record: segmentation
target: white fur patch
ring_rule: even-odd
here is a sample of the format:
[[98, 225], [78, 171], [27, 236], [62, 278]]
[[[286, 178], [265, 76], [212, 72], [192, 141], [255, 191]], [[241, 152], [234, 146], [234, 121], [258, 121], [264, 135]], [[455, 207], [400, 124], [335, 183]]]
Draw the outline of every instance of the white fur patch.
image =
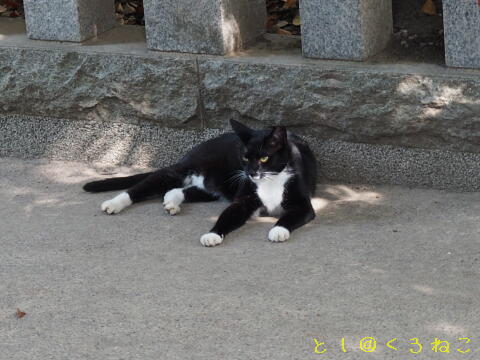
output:
[[194, 175], [193, 177], [192, 175], [192, 186], [194, 186], [201, 189], [205, 189], [204, 182], [204, 176], [202, 175], [196, 176], [198, 175]]
[[180, 211], [180, 206], [183, 202], [185, 199], [184, 193], [182, 188], [176, 188], [167, 192], [164, 197], [164, 201], [163, 204], [166, 211], [171, 215], [175, 215], [179, 213]]
[[205, 189], [204, 182], [204, 176], [202, 175], [193, 175], [186, 177], [184, 180], [184, 185], [185, 187], [189, 187], [193, 186], [197, 187], [201, 189]]
[[201, 244], [207, 247], [210, 247], [218, 245], [222, 243], [223, 241], [223, 236], [217, 235], [219, 234], [213, 233], [212, 232], [203, 235], [200, 240]]
[[287, 229], [281, 226], [274, 226], [269, 232], [268, 237], [270, 241], [275, 242], [283, 242], [289, 239], [290, 235], [290, 231]]
[[285, 189], [285, 185], [292, 175], [287, 169], [286, 169], [276, 175], [271, 175], [267, 178], [259, 179], [254, 181], [257, 186], [257, 193], [260, 199], [270, 215], [280, 215], [283, 210], [281, 206]]
[[114, 198], [110, 200], [106, 201], [101, 204], [101, 210], [107, 213], [108, 214], [117, 214], [127, 207], [131, 205], [133, 203], [132, 202], [128, 193], [127, 192], [123, 192]]

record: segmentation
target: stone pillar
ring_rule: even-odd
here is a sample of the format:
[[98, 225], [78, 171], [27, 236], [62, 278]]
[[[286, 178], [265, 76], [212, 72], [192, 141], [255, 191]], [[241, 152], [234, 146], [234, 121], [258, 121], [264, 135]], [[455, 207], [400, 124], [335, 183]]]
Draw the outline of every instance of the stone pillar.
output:
[[28, 37], [32, 39], [80, 42], [96, 36], [101, 33], [115, 27], [115, 13], [114, 0], [24, 0], [27, 33]]
[[454, 67], [480, 68], [480, 3], [476, 0], [443, 0], [444, 36], [445, 34], [445, 49], [446, 65]]
[[223, 55], [246, 46], [253, 42], [265, 32], [266, 16], [266, 5], [265, 0], [144, 0], [146, 31], [148, 48], [153, 50]]
[[381, 51], [387, 44], [391, 37], [393, 30], [392, 0], [300, 0], [300, 9], [302, 25], [302, 42], [303, 52], [306, 57], [329, 59], [362, 60]]

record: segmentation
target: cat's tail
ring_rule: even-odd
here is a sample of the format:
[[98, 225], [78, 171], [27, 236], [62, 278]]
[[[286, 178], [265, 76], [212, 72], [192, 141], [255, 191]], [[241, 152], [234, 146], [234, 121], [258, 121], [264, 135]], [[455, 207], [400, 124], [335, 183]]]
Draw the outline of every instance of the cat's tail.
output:
[[107, 179], [98, 181], [89, 182], [83, 186], [83, 190], [94, 193], [101, 192], [127, 189], [135, 185], [141, 181], [145, 179], [153, 173], [151, 172], [147, 173], [139, 174], [133, 176], [112, 178]]

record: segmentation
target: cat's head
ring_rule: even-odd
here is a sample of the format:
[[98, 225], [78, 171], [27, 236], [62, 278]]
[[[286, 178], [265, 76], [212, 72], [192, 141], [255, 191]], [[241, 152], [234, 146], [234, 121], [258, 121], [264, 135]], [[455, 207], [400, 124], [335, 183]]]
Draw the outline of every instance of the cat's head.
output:
[[242, 157], [245, 167], [245, 173], [254, 180], [258, 180], [276, 175], [285, 169], [290, 160], [290, 150], [287, 135], [287, 131], [285, 127], [281, 126], [274, 127], [271, 131], [254, 130], [234, 120], [230, 120], [231, 126], [236, 134], [241, 140], [245, 146], [245, 152]]

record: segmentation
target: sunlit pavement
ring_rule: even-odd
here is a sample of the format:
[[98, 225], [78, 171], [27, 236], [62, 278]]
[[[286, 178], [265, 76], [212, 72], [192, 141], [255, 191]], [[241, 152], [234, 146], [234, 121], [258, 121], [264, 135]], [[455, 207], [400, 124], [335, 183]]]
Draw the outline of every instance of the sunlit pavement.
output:
[[[90, 179], [132, 173], [132, 169], [99, 169], [76, 163], [0, 159], [0, 341], [1, 359], [313, 359], [404, 359], [418, 352], [416, 359], [451, 358], [478, 359], [480, 355], [480, 243], [480, 193], [451, 193], [442, 191], [384, 186], [322, 184], [318, 196], [313, 202], [318, 214], [314, 222], [293, 234], [291, 241], [281, 244], [268, 243], [267, 234], [275, 219], [263, 218], [253, 221], [234, 233], [218, 248], [203, 248], [198, 240], [212, 225], [226, 203], [184, 204], [179, 215], [172, 217], [165, 214], [159, 200], [133, 206], [120, 215], [108, 216], [100, 212], [100, 203], [114, 194], [89, 194], [82, 192], [81, 185]], [[451, 355], [434, 353], [436, 339], [449, 341]], [[20, 320], [15, 315], [17, 308], [27, 314]]]

